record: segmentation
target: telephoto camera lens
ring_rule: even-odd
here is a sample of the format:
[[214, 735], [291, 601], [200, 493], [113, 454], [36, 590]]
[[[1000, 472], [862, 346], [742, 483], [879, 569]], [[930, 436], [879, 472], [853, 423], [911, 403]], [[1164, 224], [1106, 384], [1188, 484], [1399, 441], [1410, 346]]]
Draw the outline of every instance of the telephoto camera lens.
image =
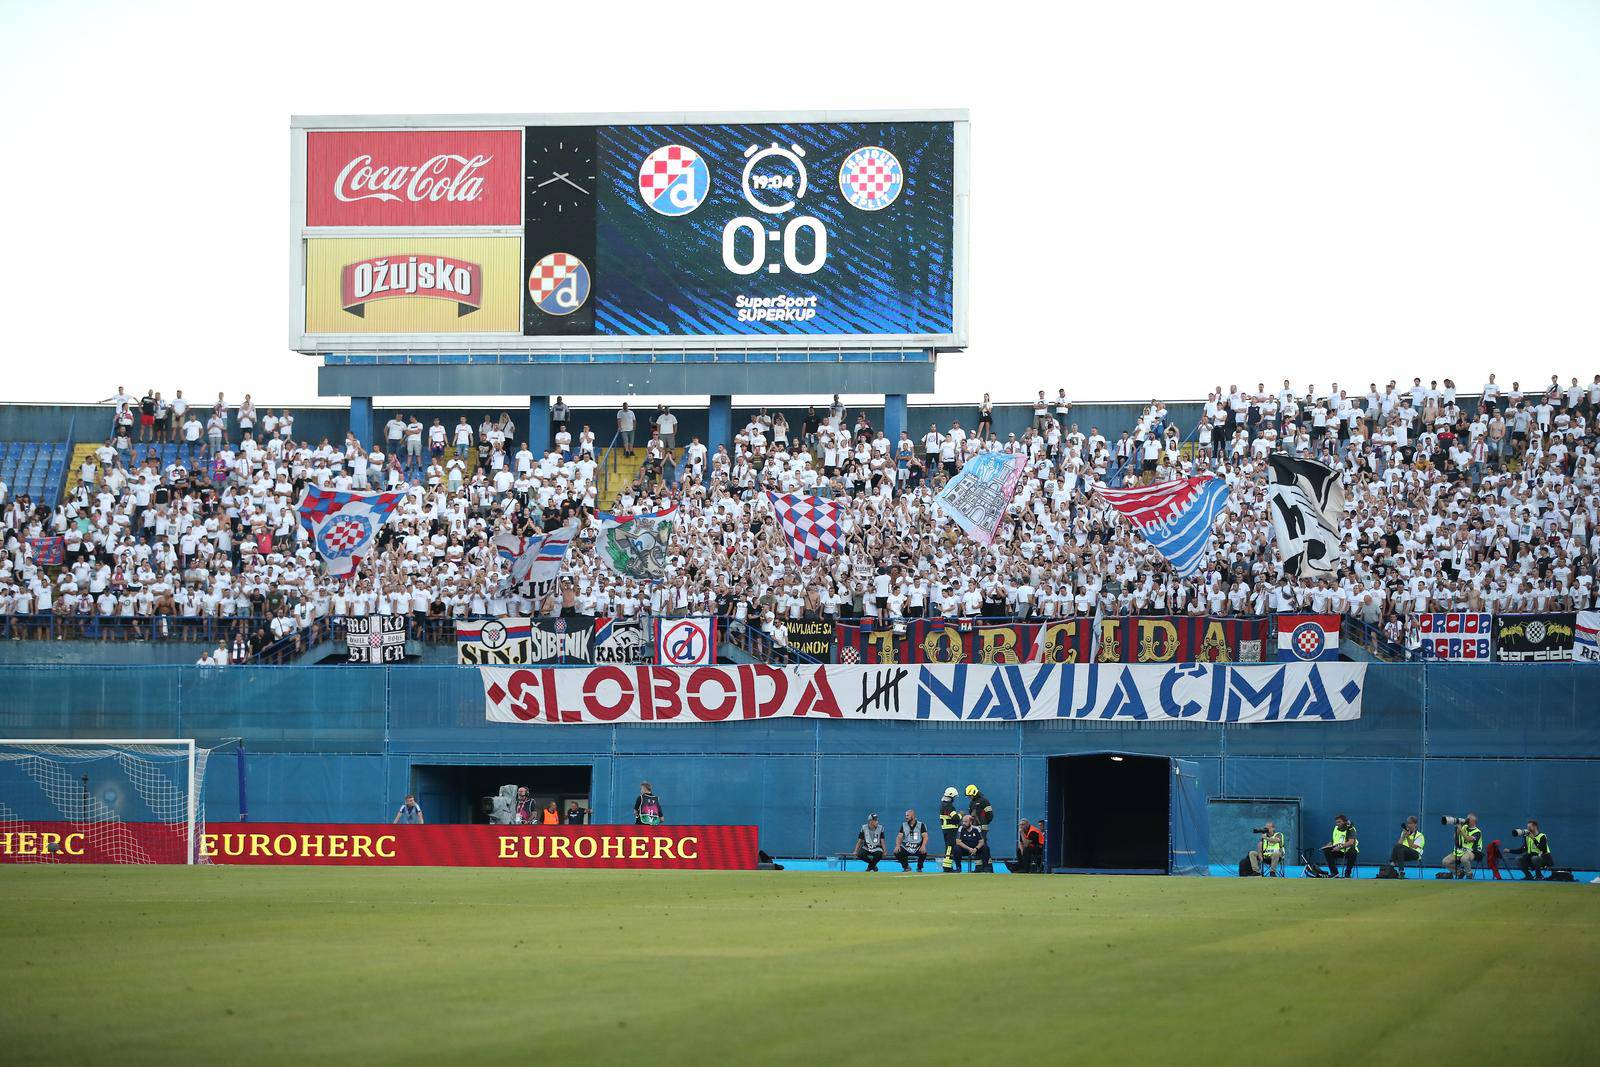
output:
[[1512, 830], [1512, 835], [1515, 837], [1523, 837], [1525, 834], [1525, 830], [1518, 828]]

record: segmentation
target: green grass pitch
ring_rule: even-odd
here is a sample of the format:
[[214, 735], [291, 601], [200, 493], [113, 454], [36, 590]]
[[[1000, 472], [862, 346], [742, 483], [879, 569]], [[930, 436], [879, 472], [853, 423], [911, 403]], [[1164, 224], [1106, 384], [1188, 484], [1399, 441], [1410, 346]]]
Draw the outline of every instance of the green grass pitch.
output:
[[1595, 1063], [1600, 1047], [1600, 890], [1586, 886], [1080, 877], [841, 875], [439, 869], [80, 867], [0, 866], [0, 1061], [61, 1063], [434, 1062], [625, 1063], [1324, 1063]]

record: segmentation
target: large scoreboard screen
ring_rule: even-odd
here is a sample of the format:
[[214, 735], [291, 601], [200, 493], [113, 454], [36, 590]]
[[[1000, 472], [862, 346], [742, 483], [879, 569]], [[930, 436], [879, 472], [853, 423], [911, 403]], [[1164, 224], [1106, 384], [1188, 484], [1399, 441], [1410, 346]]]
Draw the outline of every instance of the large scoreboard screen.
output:
[[[296, 119], [293, 130], [296, 190], [291, 281], [291, 346], [303, 351], [397, 350], [423, 343], [429, 348], [554, 349], [667, 341], [716, 347], [762, 344], [874, 344], [945, 348], [965, 345], [966, 120], [962, 113], [827, 117], [826, 121], [754, 115], [747, 121], [644, 121], [563, 121], [557, 117], [444, 119]], [[514, 272], [504, 252], [516, 241]]]

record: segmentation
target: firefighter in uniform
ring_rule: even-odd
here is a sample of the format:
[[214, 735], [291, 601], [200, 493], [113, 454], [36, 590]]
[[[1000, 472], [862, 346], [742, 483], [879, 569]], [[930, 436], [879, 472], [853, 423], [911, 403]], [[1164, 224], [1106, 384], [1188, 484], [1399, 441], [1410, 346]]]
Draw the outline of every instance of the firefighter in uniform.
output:
[[961, 823], [961, 817], [956, 811], [957, 788], [951, 785], [944, 792], [939, 809], [939, 823], [945, 845], [941, 863], [942, 869], [948, 872], [953, 870], [953, 852], [957, 836]]
[[1539, 873], [1541, 869], [1548, 872], [1553, 866], [1553, 859], [1546, 835], [1540, 831], [1538, 821], [1529, 819], [1521, 836], [1524, 844], [1515, 849], [1508, 850], [1510, 854], [1522, 854], [1517, 864], [1524, 874], [1524, 880], [1542, 880], [1546, 875]]
[[969, 799], [969, 809], [968, 813], [972, 815], [974, 822], [988, 835], [995, 813], [991, 803], [984, 795], [975, 784], [969, 784], [964, 792]]

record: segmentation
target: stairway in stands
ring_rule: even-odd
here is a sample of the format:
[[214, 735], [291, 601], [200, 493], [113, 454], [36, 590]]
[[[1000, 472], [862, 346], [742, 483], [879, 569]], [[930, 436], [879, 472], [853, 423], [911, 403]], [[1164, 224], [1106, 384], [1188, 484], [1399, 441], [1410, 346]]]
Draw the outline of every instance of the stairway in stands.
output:
[[[614, 471], [604, 463], [598, 471], [599, 481], [596, 506], [601, 510], [609, 511], [614, 509], [623, 490], [631, 485], [644, 463], [647, 454], [641, 444], [631, 457], [624, 455], [620, 447], [614, 449], [616, 464]], [[672, 455], [674, 465], [682, 461], [684, 448], [673, 449]]]

